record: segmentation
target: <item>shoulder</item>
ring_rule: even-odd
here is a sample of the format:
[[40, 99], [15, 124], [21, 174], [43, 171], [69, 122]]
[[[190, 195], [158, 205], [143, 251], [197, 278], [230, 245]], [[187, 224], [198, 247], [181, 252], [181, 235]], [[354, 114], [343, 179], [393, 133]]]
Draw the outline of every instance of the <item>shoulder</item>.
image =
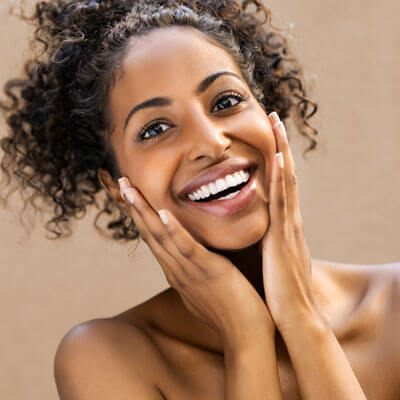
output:
[[[400, 293], [400, 262], [396, 262], [394, 263], [390, 263], [367, 266], [372, 280], [379, 282], [386, 286], [390, 295], [390, 299], [394, 304], [395, 306], [400, 307], [399, 299]], [[397, 313], [400, 315], [398, 312], [400, 308], [397, 308]]]
[[326, 260], [314, 259], [312, 264], [323, 270], [332, 278], [345, 286], [351, 283], [360, 284], [367, 283], [372, 284], [379, 282], [395, 285], [399, 283], [400, 275], [400, 262], [381, 264], [355, 264], [335, 262], [328, 261]]
[[156, 383], [153, 379], [157, 365], [156, 361], [159, 356], [148, 335], [141, 329], [133, 324], [117, 318], [104, 318], [91, 320], [77, 325], [68, 331], [62, 339], [57, 349], [54, 360], [54, 374], [60, 398], [65, 400], [81, 398], [89, 399], [128, 398], [134, 393], [140, 394], [142, 399], [161, 399]]
[[[341, 326], [354, 325], [356, 321], [358, 326], [373, 326], [379, 329], [386, 320], [400, 321], [400, 263], [376, 264], [349, 264], [320, 260], [313, 260], [316, 267], [316, 286], [323, 287], [322, 298], [327, 305], [327, 310], [332, 310], [333, 319]], [[375, 323], [371, 324], [373, 319]], [[395, 328], [394, 324], [390, 326]]]

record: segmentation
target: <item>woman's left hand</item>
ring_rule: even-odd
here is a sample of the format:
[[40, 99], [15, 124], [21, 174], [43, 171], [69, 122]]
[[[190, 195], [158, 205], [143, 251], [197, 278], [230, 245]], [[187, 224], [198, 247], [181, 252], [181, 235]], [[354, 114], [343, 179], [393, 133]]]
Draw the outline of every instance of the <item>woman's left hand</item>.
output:
[[[311, 274], [311, 259], [304, 235], [304, 227], [300, 209], [295, 165], [287, 139], [285, 127], [275, 112], [269, 115], [272, 124], [278, 150], [274, 159], [269, 198], [269, 207], [270, 225], [262, 241], [262, 255], [263, 281], [266, 300], [273, 319], [280, 332], [296, 327], [299, 321], [302, 321], [305, 316], [315, 318], [323, 318], [313, 293]], [[284, 166], [279, 165], [279, 156], [280, 151], [283, 156]]]

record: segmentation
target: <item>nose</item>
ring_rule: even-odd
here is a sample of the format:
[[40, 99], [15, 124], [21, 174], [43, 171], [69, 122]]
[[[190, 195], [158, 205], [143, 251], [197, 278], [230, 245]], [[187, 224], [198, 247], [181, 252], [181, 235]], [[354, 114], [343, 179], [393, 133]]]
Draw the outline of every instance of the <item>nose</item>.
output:
[[206, 157], [212, 159], [219, 159], [225, 151], [231, 147], [231, 140], [227, 135], [221, 125], [203, 121], [201, 124], [197, 124], [195, 129], [190, 130], [190, 133], [188, 134], [186, 146], [187, 146], [186, 159], [189, 161], [194, 161]]

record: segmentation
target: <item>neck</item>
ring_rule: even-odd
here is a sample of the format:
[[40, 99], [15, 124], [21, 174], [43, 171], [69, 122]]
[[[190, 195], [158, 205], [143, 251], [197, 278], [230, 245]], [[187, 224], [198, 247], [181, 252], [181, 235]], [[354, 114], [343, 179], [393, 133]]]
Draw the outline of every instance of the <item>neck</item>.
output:
[[263, 282], [262, 263], [261, 241], [259, 241], [247, 248], [238, 250], [228, 250], [212, 249], [212, 251], [221, 255], [229, 259], [241, 272], [256, 290], [264, 302], [265, 300], [265, 295]]

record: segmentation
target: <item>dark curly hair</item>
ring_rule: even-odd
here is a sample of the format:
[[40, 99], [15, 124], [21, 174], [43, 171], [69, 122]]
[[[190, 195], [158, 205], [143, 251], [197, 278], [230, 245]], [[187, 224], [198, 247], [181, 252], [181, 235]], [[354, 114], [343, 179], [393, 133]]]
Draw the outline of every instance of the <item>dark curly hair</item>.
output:
[[[107, 170], [113, 179], [121, 176], [110, 141], [112, 121], [108, 113], [109, 92], [115, 80], [115, 71], [126, 51], [131, 35], [139, 36], [159, 27], [174, 25], [187, 25], [196, 28], [217, 41], [234, 57], [255, 97], [268, 113], [276, 111], [283, 120], [291, 116], [291, 110], [296, 109], [295, 120], [301, 134], [311, 140], [306, 152], [315, 148], [317, 143], [313, 136], [319, 133], [307, 121], [317, 110], [317, 104], [306, 97], [301, 68], [297, 60], [289, 54], [287, 40], [270, 22], [271, 12], [259, 0], [104, 0], [98, 1], [50, 0], [37, 2], [32, 16], [26, 16], [21, 8], [19, 17], [35, 26], [34, 39], [35, 58], [28, 60], [24, 67], [25, 77], [7, 80], [4, 89], [7, 99], [0, 102], [0, 107], [10, 132], [0, 142], [4, 154], [0, 166], [7, 179], [4, 187], [9, 185], [12, 177], [17, 181], [16, 188], [0, 199], [6, 206], [9, 195], [18, 188], [24, 200], [24, 211], [28, 202], [37, 212], [46, 205], [52, 208], [53, 216], [46, 224], [47, 231], [53, 234], [50, 239], [71, 235], [70, 217], [82, 218], [92, 203], [100, 210], [95, 217], [94, 225], [100, 234], [110, 237], [97, 223], [103, 214], [111, 215], [106, 225], [113, 239], [133, 240], [140, 236], [133, 220], [127, 216], [104, 189], [98, 179], [97, 172], [99, 168]], [[34, 202], [39, 198], [42, 202], [40, 207]]]

